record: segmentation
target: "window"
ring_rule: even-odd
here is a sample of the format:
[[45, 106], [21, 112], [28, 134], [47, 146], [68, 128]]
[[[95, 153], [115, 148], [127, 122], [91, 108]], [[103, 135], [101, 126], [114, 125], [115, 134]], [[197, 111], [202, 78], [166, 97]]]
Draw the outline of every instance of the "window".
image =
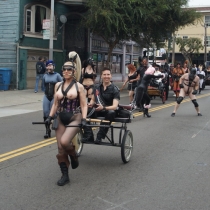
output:
[[[206, 36], [206, 46], [209, 47], [210, 47], [210, 36]], [[204, 40], [204, 47], [205, 45], [205, 38]]]
[[183, 36], [183, 39], [188, 39], [188, 36]]
[[210, 16], [205, 16], [205, 25], [210, 26]]
[[[50, 19], [50, 9], [41, 5], [34, 5], [26, 7], [25, 14], [25, 33], [27, 34], [31, 34], [42, 35], [43, 31], [42, 27], [42, 23], [44, 19]], [[54, 22], [54, 36], [55, 34], [55, 21]], [[55, 20], [55, 18], [53, 19]]]

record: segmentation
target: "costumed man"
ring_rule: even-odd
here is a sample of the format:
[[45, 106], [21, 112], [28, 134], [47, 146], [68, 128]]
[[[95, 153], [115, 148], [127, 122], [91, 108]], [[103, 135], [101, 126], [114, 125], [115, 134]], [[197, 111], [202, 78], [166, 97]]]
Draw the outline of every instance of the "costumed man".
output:
[[180, 90], [179, 84], [179, 80], [181, 76], [185, 73], [184, 71], [181, 67], [180, 63], [177, 63], [176, 67], [174, 68], [172, 74], [174, 82], [173, 85], [173, 89], [176, 95], [176, 99], [178, 98]]
[[[118, 88], [111, 82], [112, 74], [111, 76], [111, 71], [108, 67], [104, 67], [101, 73], [102, 84], [95, 85], [95, 87], [93, 93], [94, 93], [90, 102], [88, 105], [90, 109], [91, 108], [96, 107], [95, 112], [90, 116], [94, 118], [97, 117], [103, 117], [106, 119], [103, 119], [110, 122], [102, 122], [101, 125], [105, 125], [104, 127], [100, 127], [99, 131], [98, 132], [94, 143], [97, 144], [101, 144], [103, 138], [104, 140], [105, 138], [109, 128], [109, 126], [117, 115], [117, 110], [120, 98], [120, 92]], [[86, 126], [86, 127], [82, 128], [84, 129], [84, 136], [82, 140], [82, 142], [89, 142], [94, 141], [93, 135], [91, 127]]]
[[203, 86], [202, 88], [205, 76], [205, 72], [203, 70], [203, 66], [201, 65], [200, 64], [197, 71], [197, 75], [200, 79], [199, 86], [199, 93], [200, 95], [201, 91], [203, 88]]
[[[45, 89], [43, 100], [43, 117], [45, 122], [48, 117], [54, 101], [54, 88], [56, 83], [59, 82], [63, 81], [63, 80], [59, 73], [55, 72], [54, 73], [55, 68], [55, 64], [53, 60], [49, 60], [46, 62], [46, 66], [47, 72], [43, 77], [43, 82]], [[51, 131], [48, 124], [45, 124], [46, 129], [46, 133], [43, 138], [47, 138], [51, 137]]]
[[180, 91], [179, 97], [177, 98], [177, 102], [174, 108], [174, 110], [172, 114], [170, 115], [173, 117], [175, 116], [176, 112], [185, 96], [189, 96], [189, 97], [194, 105], [198, 116], [202, 116], [201, 112], [200, 114], [199, 106], [196, 100], [196, 96], [195, 95], [197, 94], [199, 87], [199, 78], [196, 74], [196, 69], [194, 68], [192, 68], [190, 72], [191, 73], [186, 73], [181, 77], [179, 82], [179, 86], [181, 90]]

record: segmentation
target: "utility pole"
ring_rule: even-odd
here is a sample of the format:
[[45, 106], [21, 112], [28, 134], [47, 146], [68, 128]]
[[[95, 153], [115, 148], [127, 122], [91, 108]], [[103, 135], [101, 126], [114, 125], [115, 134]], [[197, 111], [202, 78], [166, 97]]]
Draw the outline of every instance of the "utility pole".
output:
[[52, 60], [53, 60], [53, 37], [54, 29], [53, 31], [54, 27], [54, 0], [51, 0], [51, 8], [50, 23], [50, 35], [49, 50], [49, 59]]
[[207, 59], [207, 25], [205, 22], [204, 26], [205, 30], [204, 43], [204, 51], [205, 49], [204, 54], [204, 65], [206, 63]]
[[173, 34], [173, 41], [172, 54], [172, 64], [175, 65], [175, 46], [176, 36], [177, 35]]

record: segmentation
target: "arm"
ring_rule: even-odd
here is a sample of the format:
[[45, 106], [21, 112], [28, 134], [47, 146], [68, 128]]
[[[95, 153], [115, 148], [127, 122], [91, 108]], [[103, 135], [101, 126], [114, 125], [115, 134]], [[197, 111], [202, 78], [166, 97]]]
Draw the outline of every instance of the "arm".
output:
[[86, 118], [87, 114], [87, 108], [88, 110], [87, 106], [86, 97], [84, 86], [79, 83], [76, 84], [78, 84], [79, 92], [80, 105], [82, 113], [82, 118]]
[[131, 82], [138, 81], [139, 81], [140, 77], [140, 74], [138, 74], [137, 78], [132, 80], [131, 81]]
[[121, 90], [123, 90], [124, 87], [128, 81], [128, 78], [127, 78], [120, 89]]

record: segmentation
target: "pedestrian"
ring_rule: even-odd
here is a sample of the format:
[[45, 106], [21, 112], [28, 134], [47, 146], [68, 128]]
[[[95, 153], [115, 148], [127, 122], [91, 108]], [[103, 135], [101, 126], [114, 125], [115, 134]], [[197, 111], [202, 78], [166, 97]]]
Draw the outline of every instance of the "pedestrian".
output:
[[184, 73], [189, 73], [190, 71], [188, 67], [188, 61], [186, 60], [183, 65], [183, 69]]
[[180, 77], [184, 74], [184, 71], [181, 67], [180, 63], [177, 63], [176, 67], [174, 68], [172, 74], [174, 82], [173, 83], [173, 89], [176, 95], [176, 101], [179, 95], [180, 89], [179, 85], [179, 81]]
[[81, 85], [82, 83], [84, 87], [86, 91], [87, 102], [88, 101], [89, 103], [92, 97], [93, 91], [95, 80], [97, 76], [95, 71], [94, 68], [93, 59], [89, 58], [89, 59], [84, 61], [83, 63], [82, 74], [81, 81]]
[[197, 94], [199, 87], [199, 78], [196, 74], [196, 68], [192, 68], [190, 72], [191, 73], [186, 73], [183, 75], [182, 76], [179, 81], [180, 92], [179, 96], [175, 105], [173, 113], [170, 115], [173, 117], [175, 116], [176, 112], [185, 96], [189, 96], [189, 97], [194, 105], [195, 109], [196, 109], [197, 113], [198, 116], [202, 116], [201, 112], [200, 114], [199, 106], [196, 100], [196, 96], [195, 95]]
[[123, 84], [120, 90], [121, 92], [127, 83], [128, 83], [128, 87], [127, 88], [129, 92], [130, 105], [132, 103], [134, 96], [134, 91], [137, 86], [137, 82], [138, 82], [140, 78], [140, 74], [139, 73], [136, 69], [134, 65], [130, 64], [128, 64], [127, 67], [129, 71], [128, 76], [128, 77]]
[[36, 64], [36, 79], [34, 92], [36, 93], [38, 92], [39, 82], [41, 79], [41, 91], [44, 91], [43, 77], [46, 71], [46, 67], [44, 61], [45, 60], [43, 56], [41, 56], [40, 55], [39, 60]]
[[[59, 82], [63, 81], [63, 79], [60, 75], [60, 74], [54, 71], [55, 69], [55, 64], [53, 60], [49, 60], [46, 62], [46, 66], [47, 72], [43, 77], [43, 83], [45, 88], [43, 100], [43, 115], [44, 121], [48, 118], [50, 111], [54, 101], [54, 93], [55, 85], [58, 81]], [[45, 125], [46, 129], [46, 133], [43, 138], [47, 138], [51, 137], [51, 131], [48, 125], [46, 123]]]
[[[58, 150], [57, 158], [62, 174], [61, 178], [58, 180], [57, 185], [62, 186], [66, 184], [70, 181], [68, 171], [70, 163], [69, 158], [70, 157], [72, 169], [76, 169], [79, 165], [77, 154], [75, 150], [75, 147], [72, 142], [76, 135], [79, 131], [80, 127], [74, 127], [80, 124], [86, 126], [87, 106], [85, 91], [83, 85], [76, 81], [80, 80], [81, 72], [81, 63], [79, 55], [75, 51], [69, 52], [69, 61], [65, 62], [62, 68], [62, 72], [64, 81], [62, 82], [58, 82], [55, 86], [56, 91], [54, 97], [54, 102], [50, 112], [49, 116], [45, 122], [46, 124], [50, 124], [53, 118], [56, 113], [58, 114], [58, 126], [56, 130], [56, 135]], [[69, 125], [73, 127], [65, 127]]]
[[200, 64], [197, 70], [197, 75], [199, 78], [200, 79], [199, 84], [199, 93], [200, 95], [202, 88], [203, 90], [203, 84], [205, 76], [205, 72], [202, 70], [204, 70], [202, 64]]

